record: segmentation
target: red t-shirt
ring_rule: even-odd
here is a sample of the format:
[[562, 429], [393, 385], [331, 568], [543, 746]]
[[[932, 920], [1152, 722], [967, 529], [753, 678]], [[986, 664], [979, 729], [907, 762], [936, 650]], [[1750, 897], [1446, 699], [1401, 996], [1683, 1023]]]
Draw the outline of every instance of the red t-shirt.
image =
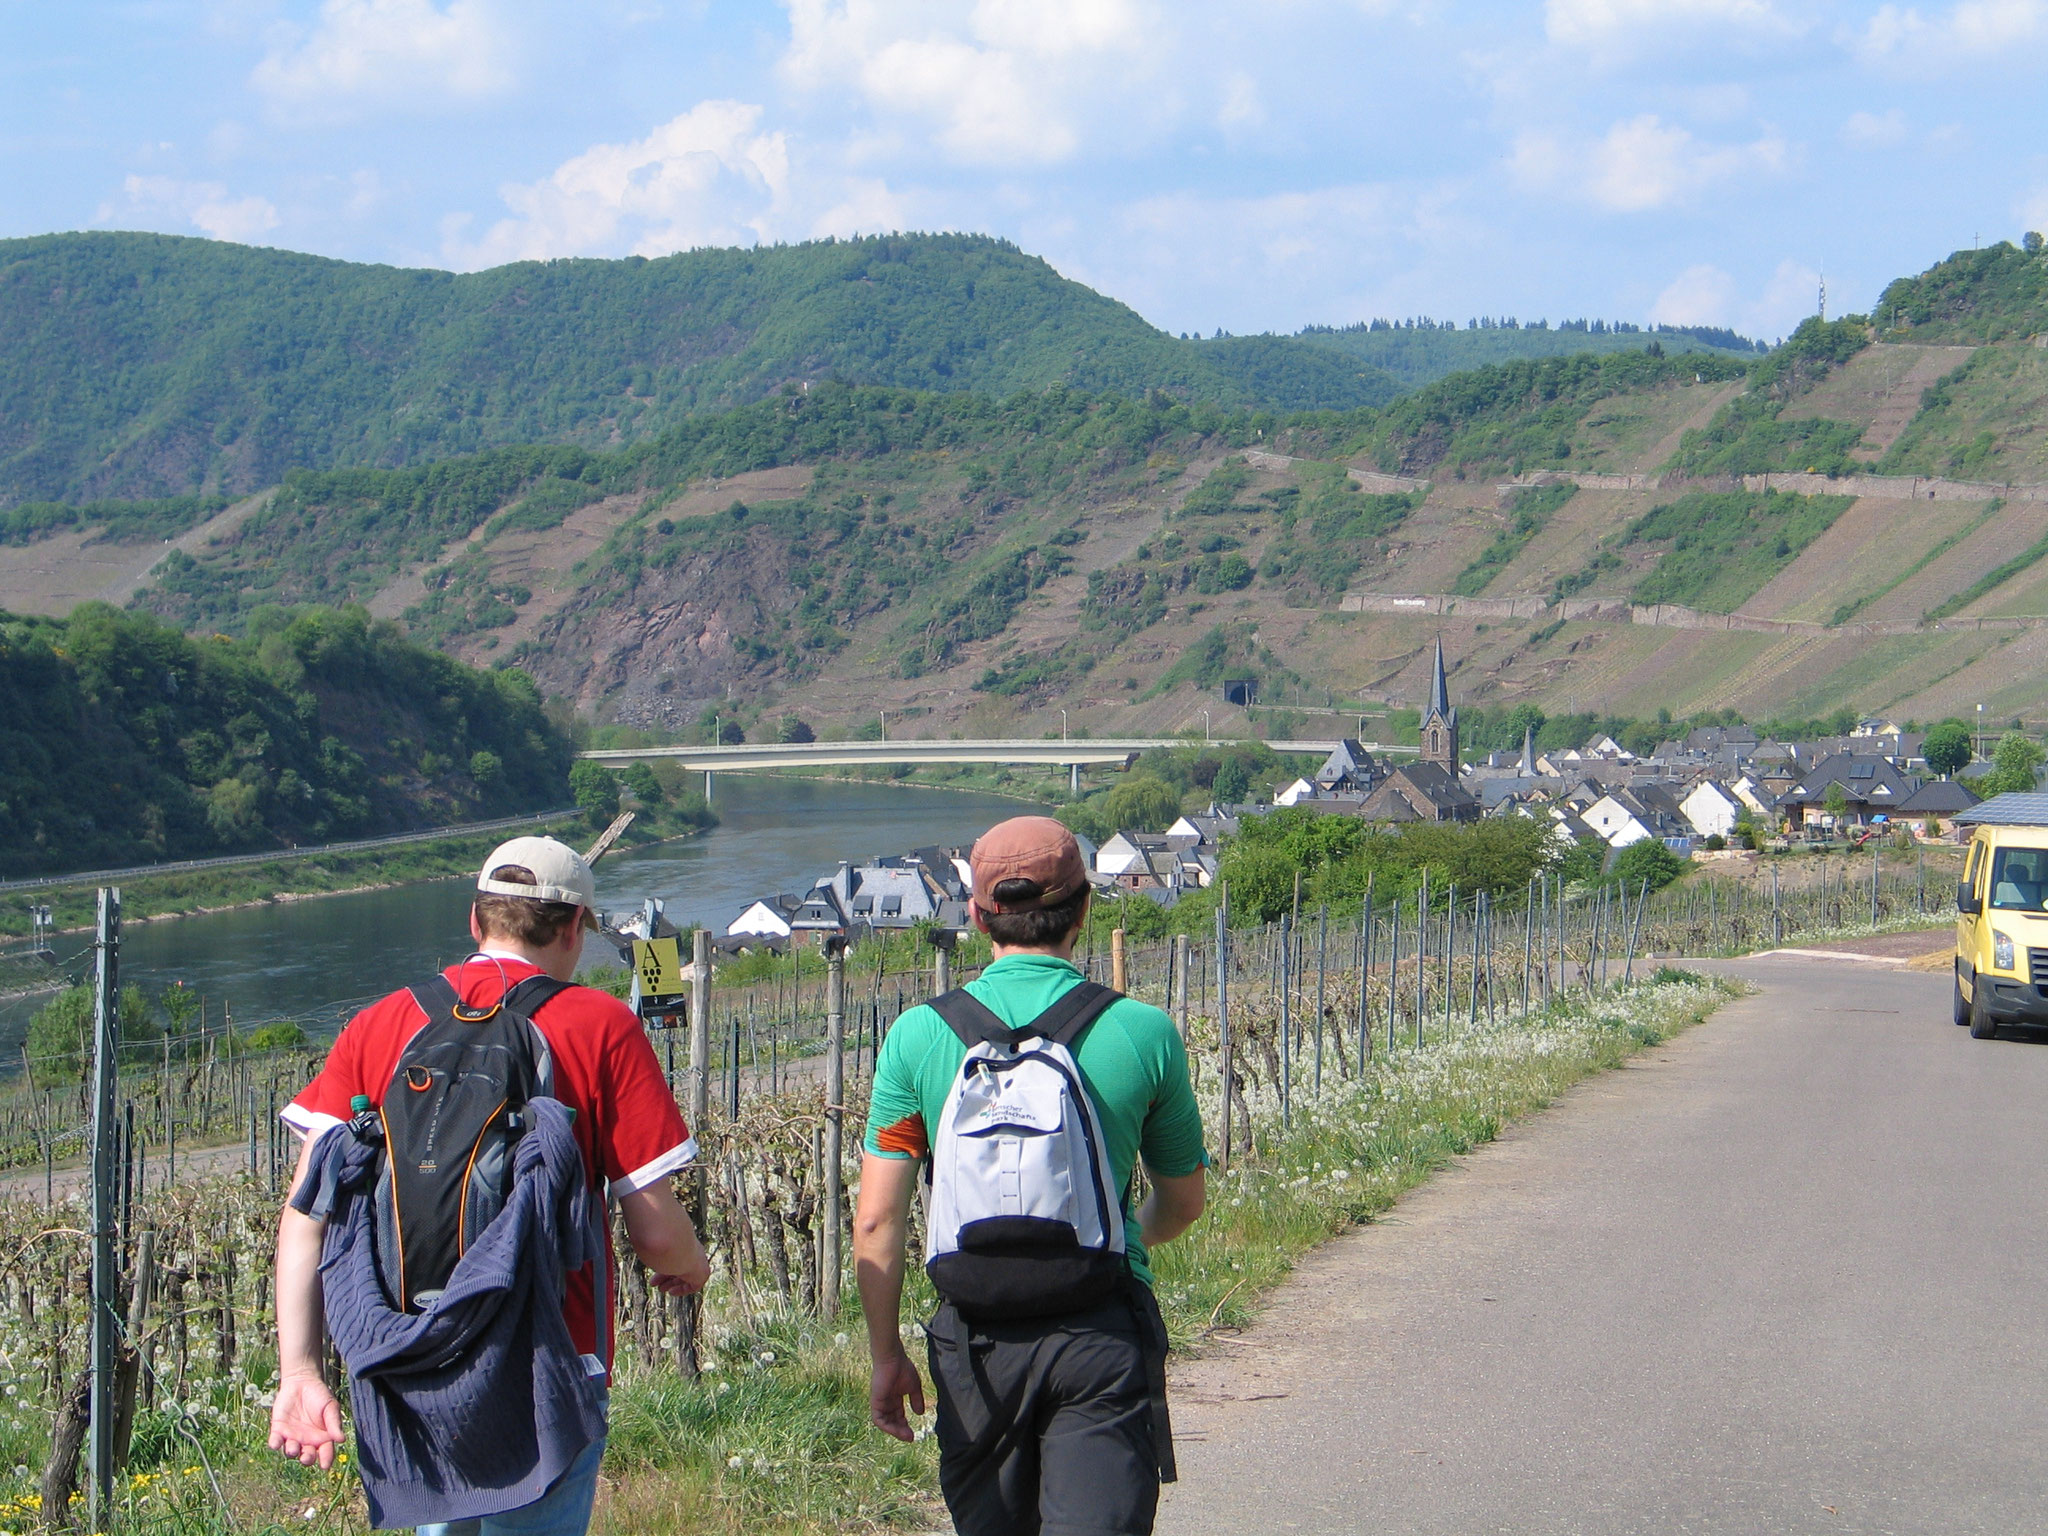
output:
[[[590, 987], [574, 986], [545, 1003], [533, 1017], [552, 1053], [555, 1097], [577, 1110], [573, 1129], [588, 1168], [600, 1169], [614, 1198], [651, 1186], [693, 1160], [697, 1149], [639, 1020], [622, 1001]], [[284, 1122], [301, 1137], [317, 1134], [350, 1118], [356, 1094], [380, 1105], [404, 1047], [427, 1019], [408, 991], [398, 991], [358, 1013], [336, 1039], [320, 1072], [280, 1114]], [[494, 1001], [507, 986], [541, 973], [539, 967], [516, 957], [473, 958], [444, 973], [467, 1003]], [[578, 1351], [597, 1355], [592, 1271], [587, 1268], [569, 1276], [563, 1311]], [[613, 1328], [606, 1326], [604, 1359], [608, 1367]], [[618, 1287], [609, 1287], [615, 1306]]]

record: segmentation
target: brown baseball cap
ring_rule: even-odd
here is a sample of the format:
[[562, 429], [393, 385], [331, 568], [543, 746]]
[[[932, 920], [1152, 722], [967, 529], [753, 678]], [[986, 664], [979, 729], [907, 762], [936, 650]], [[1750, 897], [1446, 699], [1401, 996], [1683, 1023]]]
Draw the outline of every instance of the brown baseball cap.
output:
[[[985, 832], [975, 844], [970, 855], [974, 905], [985, 913], [1019, 913], [1056, 905], [1069, 899], [1088, 884], [1087, 869], [1074, 834], [1057, 820], [1042, 816], [1022, 816], [1005, 821]], [[1009, 880], [1027, 880], [1038, 886], [1038, 894], [1021, 899], [997, 900], [994, 888]]]

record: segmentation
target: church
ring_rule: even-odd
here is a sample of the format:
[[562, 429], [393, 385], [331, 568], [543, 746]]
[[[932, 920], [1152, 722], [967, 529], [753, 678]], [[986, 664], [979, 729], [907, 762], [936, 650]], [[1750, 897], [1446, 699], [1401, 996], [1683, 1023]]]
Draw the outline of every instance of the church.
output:
[[1359, 815], [1366, 820], [1386, 822], [1467, 822], [1479, 820], [1482, 803], [1462, 784], [1458, 712], [1450, 702], [1441, 636], [1436, 641], [1430, 693], [1420, 721], [1420, 752], [1417, 762], [1394, 769], [1360, 806]]

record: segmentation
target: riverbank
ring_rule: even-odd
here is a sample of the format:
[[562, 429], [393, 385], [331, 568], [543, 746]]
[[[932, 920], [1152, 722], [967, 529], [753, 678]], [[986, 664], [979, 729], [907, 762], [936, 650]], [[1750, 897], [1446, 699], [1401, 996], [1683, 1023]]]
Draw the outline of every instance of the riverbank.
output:
[[[503, 829], [488, 832], [321, 858], [293, 858], [139, 878], [120, 883], [124, 925], [212, 915], [264, 905], [386, 890], [474, 873], [476, 862], [507, 837]], [[0, 937], [26, 937], [33, 931], [29, 912], [32, 905], [50, 905], [54, 930], [61, 935], [92, 932], [96, 918], [96, 886], [87, 884], [46, 887], [0, 900]], [[699, 837], [707, 828], [692, 825], [678, 830], [656, 830], [622, 840], [620, 849], [652, 847]], [[562, 823], [535, 830], [565, 836]], [[565, 837], [574, 843], [582, 827], [579, 822]]]
[[921, 788], [980, 794], [1036, 805], [1057, 806], [1069, 798], [1064, 770], [1035, 775], [992, 765], [905, 765], [871, 768], [825, 767], [746, 770], [744, 776]]

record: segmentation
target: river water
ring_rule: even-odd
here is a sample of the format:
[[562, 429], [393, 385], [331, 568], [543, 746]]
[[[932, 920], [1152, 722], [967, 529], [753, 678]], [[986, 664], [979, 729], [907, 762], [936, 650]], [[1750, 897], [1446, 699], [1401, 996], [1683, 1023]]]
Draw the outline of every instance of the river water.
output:
[[[202, 995], [212, 1024], [226, 1007], [240, 1028], [278, 1017], [297, 1017], [315, 1036], [333, 1032], [358, 1005], [459, 959], [467, 950], [468, 881], [454, 879], [127, 926], [120, 950], [121, 978], [155, 992], [179, 979]], [[779, 891], [801, 891], [838, 864], [934, 844], [967, 846], [988, 825], [1026, 809], [1019, 802], [986, 795], [887, 785], [744, 776], [720, 774], [715, 801], [722, 824], [695, 838], [612, 854], [597, 867], [600, 906], [616, 914], [635, 909], [646, 897], [659, 897], [674, 923], [723, 929], [750, 899]], [[0, 1076], [18, 1069], [27, 1020], [47, 995], [0, 1005]], [[87, 951], [88, 935], [71, 933], [56, 940], [60, 957]], [[611, 948], [595, 942], [586, 949], [586, 964], [617, 964]]]

